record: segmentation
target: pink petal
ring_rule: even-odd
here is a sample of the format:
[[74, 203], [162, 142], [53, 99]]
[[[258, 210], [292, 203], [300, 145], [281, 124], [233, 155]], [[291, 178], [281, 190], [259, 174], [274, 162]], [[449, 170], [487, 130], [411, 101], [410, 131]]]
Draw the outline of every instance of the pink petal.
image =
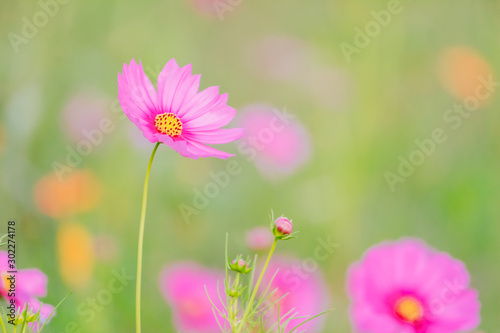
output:
[[207, 131], [200, 131], [192, 132], [184, 134], [184, 137], [187, 139], [208, 144], [222, 144], [231, 142], [236, 140], [240, 138], [244, 135], [244, 130], [240, 128], [233, 128], [229, 129], [219, 129]]
[[[223, 295], [223, 290], [224, 286], [223, 281], [224, 277], [222, 272], [214, 271], [205, 268], [195, 263], [189, 262], [181, 262], [165, 268], [160, 275], [160, 287], [162, 294], [172, 309], [174, 318], [174, 322], [177, 330], [186, 333], [210, 333], [221, 332], [215, 318], [210, 298], [221, 311], [224, 305], [219, 301], [219, 297], [217, 293], [217, 284], [219, 284], [219, 292]], [[225, 324], [223, 318], [218, 318], [222, 325]]]
[[[276, 302], [280, 297], [284, 297], [279, 300], [280, 322], [283, 323], [290, 317], [304, 316], [311, 317], [327, 310], [329, 301], [328, 292], [324, 278], [321, 272], [317, 267], [313, 270], [309, 270], [305, 268], [305, 263], [298, 259], [277, 256], [271, 260], [269, 267], [265, 274], [261, 287], [262, 292], [270, 284], [269, 290], [276, 290], [274, 295], [269, 299]], [[312, 320], [302, 326], [296, 331], [313, 332], [321, 332], [324, 325], [324, 316]], [[277, 322], [277, 306], [269, 312], [266, 324], [269, 326]], [[291, 319], [287, 327], [286, 332], [301, 323], [308, 318], [303, 318], [299, 319]], [[274, 274], [276, 274], [271, 284], [270, 282]]]
[[47, 294], [47, 289], [48, 279], [46, 275], [37, 269], [25, 269], [19, 271], [17, 275], [18, 280], [18, 284], [17, 286], [19, 294], [25, 295], [30, 298], [34, 298], [45, 297]]
[[31, 330], [35, 332], [44, 325], [42, 324], [50, 322], [49, 317], [52, 314], [51, 320], [56, 314], [55, 309], [53, 305], [47, 304], [42, 304], [39, 300], [33, 299], [29, 301], [29, 313], [32, 314], [37, 313], [40, 309], [40, 318], [39, 322], [29, 323], [28, 326]]
[[140, 119], [137, 125], [142, 132], [145, 138], [149, 140], [150, 142], [155, 143], [159, 141], [158, 136], [157, 138], [158, 131], [155, 127], [154, 125], [154, 121], [152, 120], [148, 120]]
[[187, 142], [187, 150], [192, 154], [198, 157], [214, 157], [222, 159], [225, 159], [236, 155], [228, 153], [216, 149], [214, 148], [195, 141], [191, 140]]
[[188, 65], [182, 68], [179, 67], [175, 59], [171, 59], [165, 66], [158, 76], [158, 105], [160, 106], [161, 112], [171, 112], [177, 114], [182, 105], [190, 100], [195, 96], [198, 91], [200, 82], [200, 75], [191, 75], [191, 64]]
[[133, 59], [129, 65], [124, 64], [122, 73], [118, 75], [118, 98], [121, 106], [124, 112], [131, 121], [138, 126], [138, 119], [146, 117], [157, 110], [156, 103], [156, 91], [144, 72], [141, 63], [137, 64], [134, 59]]
[[155, 134], [157, 141], [159, 141], [170, 147], [172, 149], [180, 153], [182, 156], [195, 159], [198, 157], [197, 156], [190, 153], [187, 149], [187, 142], [183, 140], [175, 140], [173, 139], [169, 136], [164, 134], [158, 133]]
[[477, 291], [473, 290], [467, 290], [459, 294], [458, 294], [456, 298], [451, 297], [447, 300], [441, 299], [441, 304], [442, 306], [439, 313], [436, 313], [437, 318], [434, 324], [436, 328], [432, 332], [436, 333], [447, 332], [451, 333], [459, 331], [468, 331], [477, 327], [480, 322], [480, 305]]
[[223, 127], [233, 120], [236, 113], [236, 111], [234, 108], [227, 106], [223, 106], [218, 109], [208, 112], [198, 117], [185, 122], [183, 125], [185, 129], [189, 131], [200, 130], [211, 130]]
[[179, 109], [178, 115], [181, 119], [184, 124], [210, 111], [222, 106], [226, 105], [227, 101], [227, 94], [219, 95], [219, 89], [217, 86], [213, 86], [206, 89], [198, 93], [193, 97], [183, 106]]

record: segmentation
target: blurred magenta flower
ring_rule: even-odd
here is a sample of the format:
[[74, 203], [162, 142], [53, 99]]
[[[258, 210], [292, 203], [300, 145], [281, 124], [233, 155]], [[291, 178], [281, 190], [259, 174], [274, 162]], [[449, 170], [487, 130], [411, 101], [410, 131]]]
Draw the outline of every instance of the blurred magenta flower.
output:
[[253, 160], [262, 175], [269, 179], [276, 180], [292, 174], [305, 164], [309, 160], [311, 148], [310, 138], [309, 134], [302, 124], [292, 118], [284, 118], [280, 112], [267, 105], [252, 105], [245, 108], [239, 123], [245, 128], [245, 135], [239, 147], [240, 153], [244, 155], [249, 159]]
[[352, 265], [348, 273], [347, 285], [352, 303], [350, 312], [355, 331], [375, 333], [400, 332], [425, 333], [450, 333], [474, 329], [480, 322], [480, 305], [477, 292], [469, 287], [470, 278], [464, 263], [443, 252], [438, 252], [419, 240], [405, 239], [399, 241], [379, 244], [368, 250], [361, 261]]
[[227, 93], [220, 95], [218, 87], [210, 87], [198, 93], [201, 75], [191, 75], [191, 65], [180, 68], [174, 59], [171, 59], [159, 74], [156, 90], [143, 71], [142, 64], [131, 61], [130, 65], [124, 64], [122, 73], [118, 73], [118, 99], [125, 114], [142, 132], [145, 137], [152, 143], [161, 142], [178, 152], [183, 156], [195, 159], [199, 157], [216, 157], [224, 159], [233, 155], [208, 146], [205, 144], [222, 144], [231, 142], [243, 136], [243, 130], [239, 128], [225, 129], [221, 128], [229, 123], [235, 116], [236, 110], [226, 104], [228, 97]]
[[[317, 315], [326, 310], [329, 302], [328, 293], [323, 275], [317, 267], [311, 271], [310, 266], [305, 266], [301, 260], [276, 256], [271, 262], [266, 272], [261, 288], [262, 291], [268, 286], [271, 279], [276, 272], [278, 272], [271, 284], [269, 291], [276, 289], [273, 299], [277, 300], [281, 297], [286, 296], [278, 302], [279, 306], [279, 310], [282, 326], [289, 317], [305, 316], [310, 317]], [[314, 332], [320, 332], [324, 325], [324, 318], [320, 316], [301, 326], [297, 331]], [[277, 322], [277, 314], [278, 306], [271, 310], [272, 316], [267, 319], [267, 326], [272, 325]], [[308, 318], [301, 318], [299, 319], [292, 319], [287, 326], [287, 332], [307, 319]]]
[[274, 238], [272, 233], [268, 227], [257, 227], [248, 231], [246, 235], [246, 242], [248, 247], [254, 250], [262, 250], [270, 248], [273, 242]]
[[189, 0], [192, 7], [196, 12], [202, 16], [213, 19], [218, 18], [223, 19], [226, 13], [230, 13], [235, 10], [236, 5], [234, 6], [230, 5], [229, 2], [217, 0]]
[[[205, 290], [205, 286], [210, 298], [219, 309], [223, 309], [223, 304], [220, 303], [217, 291], [217, 284], [220, 280], [219, 290], [221, 297], [225, 297], [224, 290], [224, 276], [223, 272], [214, 271], [203, 267], [193, 262], [180, 262], [164, 268], [160, 276], [160, 288], [163, 295], [173, 311], [175, 330], [185, 333], [218, 333], [220, 330], [213, 312], [212, 305]], [[217, 317], [222, 326], [225, 324], [224, 319]]]
[[107, 117], [107, 112], [110, 107], [110, 102], [105, 98], [96, 93], [88, 91], [84, 91], [74, 95], [71, 98], [64, 107], [63, 110], [61, 122], [61, 127], [68, 137], [69, 137], [75, 141], [88, 140], [96, 131], [100, 131], [103, 121], [110, 121]]
[[[41, 317], [40, 322], [43, 323], [47, 320], [50, 314], [54, 309], [53, 305], [45, 304], [42, 305], [38, 298], [43, 298], [47, 296], [47, 289], [48, 279], [46, 275], [36, 268], [28, 269], [18, 269], [15, 275], [15, 297], [9, 296], [9, 290], [11, 286], [11, 282], [9, 278], [12, 274], [7, 272], [13, 270], [10, 264], [8, 254], [6, 251], [0, 251], [0, 275], [1, 279], [0, 288], [0, 298], [4, 298], [8, 302], [13, 301], [16, 307], [16, 315], [23, 311], [17, 311], [20, 309], [24, 310], [27, 304], [28, 306], [28, 313], [34, 314], [38, 312], [41, 306]], [[37, 327], [36, 322], [32, 327]]]

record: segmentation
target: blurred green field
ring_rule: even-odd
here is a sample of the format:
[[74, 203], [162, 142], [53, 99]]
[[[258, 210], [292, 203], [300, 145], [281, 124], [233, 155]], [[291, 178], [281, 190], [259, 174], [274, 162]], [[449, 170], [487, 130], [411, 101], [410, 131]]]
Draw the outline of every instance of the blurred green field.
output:
[[[371, 12], [387, 9], [388, 1], [233, 1], [221, 16], [204, 12], [189, 1], [66, 1], [31, 37], [13, 47], [11, 33], [22, 36], [24, 21], [44, 9], [35, 1], [3, 1], [0, 13], [0, 106], [1, 224], [12, 218], [18, 222], [18, 260], [20, 268], [38, 267], [50, 277], [48, 303], [56, 304], [70, 291], [74, 291], [50, 324], [46, 332], [134, 332], [134, 284], [133, 280], [90, 320], [76, 311], [108, 285], [115, 271], [135, 275], [138, 224], [144, 174], [153, 145], [144, 139], [131, 141], [131, 123], [123, 118], [117, 102], [117, 73], [133, 58], [141, 60], [154, 84], [161, 68], [173, 56], [180, 65], [193, 64], [193, 73], [202, 73], [201, 88], [216, 85], [229, 94], [229, 104], [239, 110], [254, 103], [266, 103], [296, 115], [312, 137], [311, 158], [292, 175], [274, 181], [262, 176], [253, 163], [237, 151], [237, 144], [226, 144], [225, 151], [232, 152], [243, 170], [187, 224], [178, 207], [192, 203], [194, 192], [212, 181], [209, 173], [224, 170], [229, 162], [216, 159], [189, 160], [161, 145], [152, 168], [147, 217], [143, 282], [143, 327], [147, 332], [174, 332], [170, 310], [158, 290], [158, 274], [166, 264], [190, 259], [215, 268], [223, 269], [225, 232], [229, 232], [233, 252], [253, 253], [245, 247], [245, 232], [254, 226], [267, 225], [270, 211], [293, 218], [299, 239], [280, 244], [278, 251], [302, 258], [312, 257], [319, 238], [329, 237], [341, 246], [320, 266], [327, 280], [334, 312], [328, 315], [325, 332], [350, 332], [345, 284], [345, 269], [370, 246], [387, 239], [415, 236], [465, 262], [472, 277], [472, 286], [479, 290], [482, 307], [481, 332], [498, 333], [500, 231], [498, 201], [500, 194], [500, 117], [498, 92], [463, 119], [456, 130], [443, 117], [450, 107], [463, 102], [468, 85], [442, 68], [449, 64], [446, 51], [465, 49], [476, 55], [450, 69], [452, 74], [464, 68], [495, 76], [500, 65], [500, 2], [487, 0], [467, 1], [401, 1], [401, 11], [347, 62], [340, 45], [354, 42], [356, 30], [374, 19]], [[75, 169], [89, 170], [98, 182], [98, 189], [87, 194], [97, 201], [81, 211], [54, 218], [40, 210], [33, 195], [39, 180], [54, 171], [54, 162], [64, 162], [70, 149], [79, 143], [68, 135], [63, 112], [71, 99], [82, 94], [93, 96], [103, 104], [102, 117], [110, 119], [112, 128]], [[391, 190], [385, 172], [397, 173], [400, 155], [406, 158], [418, 147], [414, 141], [428, 139], [435, 128], [442, 128], [447, 136], [414, 172]], [[84, 227], [82, 246], [101, 244], [93, 255], [70, 251], [72, 241], [61, 241], [63, 227], [76, 224]], [[63, 258], [73, 254], [89, 261], [84, 268], [61, 268]]]

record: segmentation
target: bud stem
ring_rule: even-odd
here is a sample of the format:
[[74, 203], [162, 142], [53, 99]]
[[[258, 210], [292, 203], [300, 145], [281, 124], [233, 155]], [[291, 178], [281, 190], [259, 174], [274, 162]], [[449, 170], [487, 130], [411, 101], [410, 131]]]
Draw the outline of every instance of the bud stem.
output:
[[236, 329], [236, 333], [238, 333], [242, 332], [244, 326], [248, 315], [253, 304], [253, 302], [255, 298], [259, 287], [266, 271], [271, 258], [276, 246], [279, 237], [275, 237], [274, 241], [271, 248], [265, 263], [261, 272], [258, 279], [251, 296], [239, 326], [237, 330]]
[[[230, 317], [231, 317], [234, 322], [236, 322], [237, 316], [238, 315], [237, 310], [238, 297], [231, 297], [232, 305], [232, 310], [231, 308], [232, 313]], [[238, 291], [239, 286], [240, 274], [241, 273], [237, 273], [236, 276], [235, 281], [232, 287], [232, 290], [234, 290]], [[234, 324], [233, 327], [235, 326]]]

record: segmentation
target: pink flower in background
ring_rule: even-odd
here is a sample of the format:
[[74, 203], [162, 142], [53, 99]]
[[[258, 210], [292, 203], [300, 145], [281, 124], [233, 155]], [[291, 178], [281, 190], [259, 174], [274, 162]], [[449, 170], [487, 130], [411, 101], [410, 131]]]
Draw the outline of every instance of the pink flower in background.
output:
[[452, 333], [474, 329], [480, 322], [480, 305], [477, 292], [469, 287], [470, 278], [464, 263], [445, 253], [436, 251], [419, 240], [404, 239], [400, 241], [383, 243], [369, 249], [361, 261], [352, 265], [348, 273], [348, 290], [351, 300], [351, 319], [356, 331], [368, 333]]
[[17, 308], [24, 310], [28, 303], [28, 312], [32, 314], [37, 313], [41, 305], [41, 322], [43, 323], [54, 309], [53, 305], [45, 304], [42, 305], [38, 298], [46, 297], [48, 280], [46, 275], [37, 269], [18, 269], [15, 275], [15, 293], [15, 297], [8, 296], [11, 283], [9, 279], [11, 273], [7, 273], [13, 269], [10, 265], [8, 254], [6, 251], [0, 251], [0, 275], [1, 279], [0, 284], [0, 298], [4, 298], [7, 302], [14, 301]]
[[29, 304], [28, 313], [37, 313], [40, 309], [39, 318], [36, 322], [28, 323], [28, 327], [35, 332], [42, 327], [44, 323], [48, 323], [49, 318], [52, 313], [52, 318], [55, 314], [53, 305], [42, 303], [36, 299], [32, 299]]
[[246, 235], [246, 242], [248, 247], [254, 250], [262, 250], [267, 249], [273, 244], [274, 237], [272, 233], [269, 228], [265, 227], [257, 227], [248, 231]]
[[279, 179], [292, 174], [305, 164], [310, 158], [311, 145], [309, 135], [304, 126], [294, 119], [290, 118], [284, 118], [274, 111], [272, 107], [267, 105], [253, 105], [245, 108], [240, 121], [241, 126], [245, 128], [245, 135], [243, 141], [240, 145], [240, 153], [245, 155], [255, 163], [261, 174], [270, 179]]
[[95, 137], [94, 141], [100, 138], [94, 133], [102, 133], [101, 127], [105, 124], [112, 123], [105, 112], [110, 108], [110, 104], [108, 100], [94, 93], [88, 92], [84, 92], [75, 95], [70, 99], [64, 107], [61, 122], [61, 127], [68, 137], [69, 137], [75, 141], [86, 140]]
[[[225, 297], [224, 290], [224, 276], [223, 272], [214, 271], [203, 267], [195, 263], [189, 262], [181, 262], [176, 264], [168, 266], [161, 271], [160, 280], [160, 287], [162, 294], [170, 306], [173, 312], [175, 328], [179, 331], [185, 333], [203, 333], [220, 332], [210, 301], [205, 290], [205, 285], [212, 300], [221, 311], [224, 307], [220, 302], [217, 293], [217, 284], [219, 281], [219, 291], [222, 298]], [[219, 322], [224, 326], [224, 319], [218, 317]]]
[[[320, 271], [317, 267], [311, 270], [309, 265], [304, 265], [302, 260], [280, 257], [275, 257], [271, 262], [266, 272], [262, 285], [262, 290], [266, 289], [274, 274], [278, 271], [269, 289], [270, 291], [277, 289], [273, 299], [276, 300], [287, 294], [284, 298], [279, 301], [279, 310], [282, 326], [289, 317], [306, 316], [311, 317], [319, 314], [328, 309], [329, 299], [325, 281]], [[320, 332], [324, 325], [324, 317], [320, 316], [301, 326], [297, 331], [312, 332]], [[307, 319], [308, 318], [292, 319], [287, 326], [286, 332], [287, 332]], [[271, 312], [271, 318], [267, 320], [267, 325], [272, 325], [277, 322], [277, 313], [278, 307], [276, 306]]]
[[253, 75], [257, 74], [263, 78], [279, 81], [283, 81], [293, 85], [318, 103], [321, 108], [329, 109], [329, 111], [337, 111], [345, 109], [348, 105], [352, 98], [354, 84], [350, 73], [339, 67], [332, 66], [331, 62], [326, 64], [320, 61], [322, 52], [306, 41], [290, 36], [270, 35], [250, 45], [247, 50], [248, 58], [247, 62], [249, 70]]
[[152, 143], [161, 142], [178, 152], [183, 156], [195, 159], [199, 157], [216, 157], [224, 159], [233, 155], [208, 146], [206, 144], [222, 144], [231, 142], [243, 136], [243, 130], [239, 128], [225, 129], [221, 128], [229, 123], [235, 116], [236, 110], [226, 104], [228, 97], [227, 93], [219, 95], [218, 87], [210, 87], [198, 93], [201, 75], [191, 75], [191, 65], [180, 68], [174, 59], [171, 59], [159, 74], [156, 90], [143, 71], [142, 64], [132, 60], [130, 65], [124, 64], [122, 73], [118, 75], [118, 99], [125, 114], [142, 132], [145, 137]]
[[217, 18], [224, 19], [225, 15], [229, 14], [234, 11], [237, 5], [233, 5], [227, 1], [215, 0], [188, 0], [193, 8], [197, 12], [201, 15], [208, 18]]

